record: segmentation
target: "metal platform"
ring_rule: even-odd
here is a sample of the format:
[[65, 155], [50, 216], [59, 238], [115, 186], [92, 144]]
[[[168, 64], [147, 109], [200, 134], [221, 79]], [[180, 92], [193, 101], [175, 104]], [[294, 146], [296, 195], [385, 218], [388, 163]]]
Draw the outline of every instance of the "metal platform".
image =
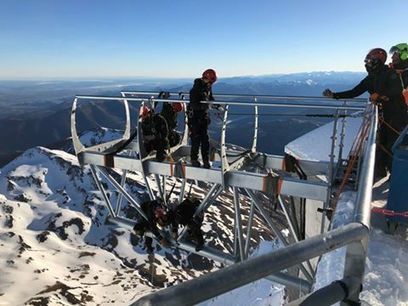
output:
[[[215, 95], [217, 99], [214, 103], [223, 106], [221, 132], [216, 156], [210, 169], [192, 167], [189, 162], [188, 127], [185, 123], [180, 143], [169, 149], [169, 160], [162, 162], [155, 161], [154, 152], [146, 152], [143, 146], [142, 118], [138, 119], [136, 136], [132, 139], [129, 103], [139, 103], [140, 109], [145, 104], [187, 102], [188, 93], [170, 93], [170, 99], [157, 99], [158, 92], [121, 92], [122, 97], [76, 96], [73, 104], [71, 116], [71, 126], [72, 138], [76, 154], [81, 165], [90, 165], [94, 180], [100, 191], [109, 210], [112, 220], [124, 226], [133, 226], [135, 222], [120, 215], [123, 198], [136, 209], [141, 216], [145, 217], [137, 198], [133, 197], [125, 188], [128, 171], [135, 171], [142, 174], [150, 199], [160, 198], [166, 203], [169, 186], [166, 181], [167, 176], [179, 179], [180, 188], [179, 203], [186, 197], [185, 188], [188, 181], [202, 181], [210, 186], [196, 214], [209, 208], [221, 193], [229, 192], [233, 195], [234, 211], [234, 251], [229, 254], [207, 246], [197, 252], [184, 238], [184, 231], [179, 236], [178, 241], [172, 241], [173, 246], [228, 264], [246, 260], [249, 255], [253, 219], [256, 212], [262, 219], [265, 225], [286, 245], [290, 244], [273, 223], [258, 194], [261, 193], [279, 206], [285, 214], [292, 235], [297, 243], [302, 239], [297, 216], [291, 216], [287, 210], [283, 197], [314, 200], [324, 203], [323, 208], [327, 207], [331, 199], [333, 183], [339, 170], [343, 165], [348, 152], [341, 153], [343, 148], [345, 119], [348, 114], [362, 110], [367, 118], [372, 118], [374, 110], [364, 100], [340, 101], [329, 101], [323, 98], [237, 95]], [[301, 175], [287, 168], [285, 156], [271, 155], [256, 151], [259, 128], [259, 109], [272, 107], [304, 108], [311, 109], [331, 109], [335, 112], [329, 162], [322, 162], [297, 159], [294, 164], [301, 171]], [[76, 116], [79, 101], [85, 102], [91, 100], [120, 100], [124, 106], [124, 123], [123, 136], [116, 140], [88, 147], [81, 144], [76, 125]], [[251, 146], [248, 150], [233, 148], [226, 143], [229, 108], [232, 104], [253, 109], [253, 137]], [[296, 263], [302, 273], [298, 277], [275, 271], [270, 278], [287, 286], [301, 287], [304, 292], [310, 291], [314, 270], [310, 263], [301, 261]], [[103, 177], [119, 195], [116, 204], [113, 206], [107, 194], [106, 184], [101, 183]], [[248, 216], [242, 216], [240, 207], [243, 196], [251, 202]], [[109, 169], [117, 172], [122, 179], [116, 181]], [[155, 180], [155, 189], [150, 185], [148, 177]], [[248, 225], [244, 230], [242, 223], [244, 217]], [[187, 116], [183, 111], [184, 123]], [[334, 152], [340, 152], [336, 157]]]

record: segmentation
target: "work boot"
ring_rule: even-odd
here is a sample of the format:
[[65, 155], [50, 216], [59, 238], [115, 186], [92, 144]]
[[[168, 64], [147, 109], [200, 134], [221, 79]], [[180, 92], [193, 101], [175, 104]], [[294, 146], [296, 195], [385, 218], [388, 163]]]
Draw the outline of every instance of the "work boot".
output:
[[197, 160], [192, 160], [191, 163], [193, 167], [201, 167], [201, 163]]
[[207, 169], [210, 169], [211, 167], [210, 163], [208, 162], [210, 161], [203, 161], [203, 167]]

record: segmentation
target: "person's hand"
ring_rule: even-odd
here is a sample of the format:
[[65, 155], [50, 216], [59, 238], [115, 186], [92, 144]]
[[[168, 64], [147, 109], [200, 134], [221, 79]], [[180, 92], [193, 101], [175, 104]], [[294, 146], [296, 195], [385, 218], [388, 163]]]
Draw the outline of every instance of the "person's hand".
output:
[[379, 94], [378, 93], [374, 93], [370, 95], [369, 100], [374, 103], [377, 103], [379, 96]]
[[403, 94], [404, 98], [406, 104], [408, 105], [408, 88], [407, 88], [403, 90]]
[[171, 235], [174, 240], [177, 240], [178, 238], [178, 232], [177, 231], [173, 231]]
[[388, 100], [390, 99], [386, 96], [381, 96], [377, 93], [374, 93], [370, 95], [370, 101], [375, 104], [379, 104], [382, 103], [390, 101]]
[[329, 89], [325, 89], [322, 94], [324, 96], [329, 98], [333, 98], [333, 92]]
[[224, 107], [222, 105], [218, 104], [211, 104], [211, 108], [217, 110], [221, 112], [225, 111]]

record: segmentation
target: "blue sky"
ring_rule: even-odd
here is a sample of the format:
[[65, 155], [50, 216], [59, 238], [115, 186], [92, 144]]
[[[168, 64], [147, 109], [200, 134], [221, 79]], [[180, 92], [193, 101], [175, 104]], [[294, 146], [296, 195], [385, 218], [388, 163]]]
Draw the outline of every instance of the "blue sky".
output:
[[393, 44], [404, 42], [408, 39], [405, 22], [408, 9], [408, 0], [351, 0], [333, 1], [277, 0], [243, 1], [209, 0], [205, 1], [183, 0], [113, 0], [0, 0], [0, 79], [38, 78], [114, 77], [129, 76], [178, 77], [193, 77], [198, 75], [206, 68], [215, 68], [220, 76], [255, 75], [312, 71], [364, 71], [363, 58], [371, 47], [383, 47], [388, 50]]

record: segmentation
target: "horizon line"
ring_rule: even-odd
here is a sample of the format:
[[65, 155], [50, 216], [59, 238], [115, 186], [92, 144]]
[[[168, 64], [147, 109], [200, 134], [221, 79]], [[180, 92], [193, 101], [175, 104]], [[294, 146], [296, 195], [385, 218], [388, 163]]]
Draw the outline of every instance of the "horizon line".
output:
[[[149, 76], [85, 76], [87, 77], [79, 76], [68, 76], [70, 77], [55, 76], [33, 77], [10, 78], [0, 77], [0, 81], [101, 81], [126, 80], [170, 80], [191, 80], [200, 76], [188, 77], [171, 77]], [[246, 78], [258, 78], [278, 76], [284, 76], [305, 74], [322, 73], [367, 73], [364, 71], [354, 71], [350, 70], [338, 71], [331, 70], [329, 71], [306, 71], [302, 72], [282, 73], [276, 73], [257, 75], [239, 75], [231, 76], [219, 77], [219, 79]]]

